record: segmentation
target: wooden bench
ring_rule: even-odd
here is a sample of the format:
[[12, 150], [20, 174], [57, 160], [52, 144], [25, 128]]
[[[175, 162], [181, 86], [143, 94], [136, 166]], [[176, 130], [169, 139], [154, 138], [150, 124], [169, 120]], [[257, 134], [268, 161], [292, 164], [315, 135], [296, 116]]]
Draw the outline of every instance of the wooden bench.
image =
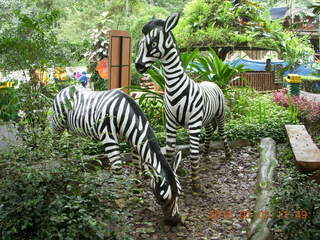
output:
[[290, 142], [290, 143], [296, 159], [298, 166], [304, 170], [309, 171], [320, 170], [320, 151], [313, 141], [311, 137], [306, 130], [305, 125], [285, 125]]

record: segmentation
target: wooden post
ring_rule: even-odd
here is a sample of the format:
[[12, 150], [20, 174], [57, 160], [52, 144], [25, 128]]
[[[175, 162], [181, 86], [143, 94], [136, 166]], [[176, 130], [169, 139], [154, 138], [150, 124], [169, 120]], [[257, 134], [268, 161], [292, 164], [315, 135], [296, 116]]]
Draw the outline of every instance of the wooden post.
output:
[[116, 30], [110, 30], [109, 33], [110, 42], [109, 63], [109, 89], [119, 88], [127, 86], [131, 84], [131, 73], [130, 69], [131, 65], [131, 38], [130, 33], [126, 31]]

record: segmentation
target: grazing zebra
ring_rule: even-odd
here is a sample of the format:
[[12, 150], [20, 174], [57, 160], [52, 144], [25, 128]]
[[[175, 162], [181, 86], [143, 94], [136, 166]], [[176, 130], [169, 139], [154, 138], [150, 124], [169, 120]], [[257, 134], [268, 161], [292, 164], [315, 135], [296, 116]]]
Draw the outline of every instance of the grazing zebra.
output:
[[171, 31], [177, 24], [179, 19], [179, 14], [175, 13], [167, 18], [166, 21], [154, 18], [143, 27], [142, 31], [144, 35], [139, 44], [138, 56], [135, 63], [138, 73], [145, 73], [155, 61], [159, 60], [162, 65], [164, 75], [166, 79], [164, 101], [165, 105], [167, 137], [166, 138], [166, 156], [168, 160], [172, 159], [176, 143], [176, 132], [179, 125], [189, 130], [190, 140], [190, 150], [192, 174], [192, 184], [194, 191], [200, 191], [201, 187], [199, 179], [199, 143], [201, 127], [205, 127], [206, 134], [204, 155], [208, 154], [209, 145], [212, 134], [218, 125], [219, 134], [224, 143], [226, 158], [231, 158], [231, 151], [227, 142], [224, 131], [225, 100], [221, 89], [215, 84], [211, 82], [196, 83], [188, 77], [183, 68], [178, 52], [177, 46], [173, 35]]
[[74, 86], [68, 87], [59, 92], [54, 101], [53, 108], [54, 112], [51, 118], [51, 123], [54, 130], [61, 131], [66, 129], [72, 133], [83, 136], [88, 136], [101, 141], [104, 145], [106, 153], [112, 165], [119, 169], [121, 163], [118, 137], [125, 137], [133, 147], [143, 163], [147, 165], [151, 170], [151, 183], [152, 189], [157, 200], [161, 206], [165, 217], [165, 221], [171, 224], [176, 224], [180, 221], [180, 217], [178, 209], [178, 197], [181, 193], [181, 189], [179, 181], [175, 173], [181, 159], [181, 152], [178, 153], [171, 167], [162, 153], [156, 138], [144, 114], [135, 101], [129, 96], [118, 89], [98, 92], [89, 90], [79, 86]]

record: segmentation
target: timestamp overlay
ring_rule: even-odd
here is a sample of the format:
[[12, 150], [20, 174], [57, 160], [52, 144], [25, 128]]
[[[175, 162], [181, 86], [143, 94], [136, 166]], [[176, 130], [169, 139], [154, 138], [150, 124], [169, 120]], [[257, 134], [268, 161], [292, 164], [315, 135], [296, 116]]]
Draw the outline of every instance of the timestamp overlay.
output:
[[226, 210], [215, 209], [210, 211], [209, 210], [208, 218], [212, 220], [219, 219], [232, 219], [236, 218], [241, 219], [250, 219], [257, 215], [257, 218], [267, 220], [272, 218], [277, 219], [288, 219], [292, 218], [299, 219], [303, 220], [308, 218], [309, 216], [309, 212], [304, 210], [300, 210], [290, 211], [285, 210], [279, 211], [275, 213], [268, 210], [260, 210], [255, 213], [254, 211], [250, 210], [242, 210], [238, 211]]

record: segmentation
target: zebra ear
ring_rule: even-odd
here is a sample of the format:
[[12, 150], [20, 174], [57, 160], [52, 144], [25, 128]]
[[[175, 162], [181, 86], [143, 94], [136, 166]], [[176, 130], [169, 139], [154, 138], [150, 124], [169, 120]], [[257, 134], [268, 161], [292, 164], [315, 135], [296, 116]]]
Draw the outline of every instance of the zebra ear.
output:
[[172, 163], [172, 167], [174, 172], [176, 172], [179, 165], [182, 159], [182, 155], [181, 151], [179, 151], [176, 156], [173, 162]]
[[179, 13], [175, 13], [173, 14], [166, 19], [165, 24], [165, 32], [167, 33], [173, 29], [177, 24], [179, 20], [180, 15]]

